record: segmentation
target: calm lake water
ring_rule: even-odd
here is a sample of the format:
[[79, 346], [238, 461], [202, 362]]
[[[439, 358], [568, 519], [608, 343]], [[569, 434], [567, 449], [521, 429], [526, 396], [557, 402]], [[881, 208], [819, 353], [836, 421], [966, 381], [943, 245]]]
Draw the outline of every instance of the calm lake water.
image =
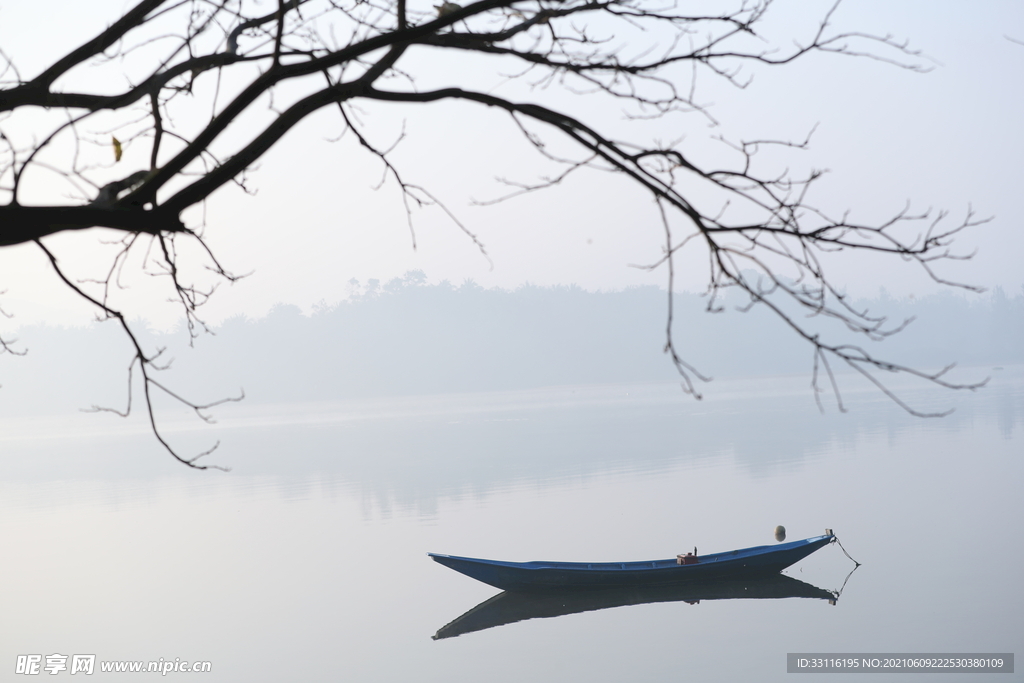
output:
[[[909, 389], [904, 395], [919, 408], [958, 407], [943, 419], [911, 418], [878, 393], [848, 383], [847, 414], [818, 413], [804, 377], [715, 382], [702, 403], [683, 396], [676, 385], [569, 387], [537, 391], [324, 404], [226, 407], [216, 428], [171, 422], [174, 438], [198, 449], [219, 438], [224, 444], [211, 461], [231, 466], [231, 473], [187, 471], [156, 451], [143, 425], [97, 414], [0, 423], [0, 544], [0, 666], [12, 673], [18, 654], [95, 654], [98, 660], [211, 661], [210, 681], [398, 681], [649, 680], [666, 677], [705, 681], [786, 681], [786, 652], [1015, 652], [1024, 637], [1022, 486], [1024, 479], [1024, 368], [994, 369], [989, 388], [972, 395]], [[704, 553], [770, 543], [775, 525], [786, 525], [791, 540], [818, 535], [830, 526], [861, 567], [846, 580], [853, 564], [835, 544], [787, 570], [787, 575], [818, 588], [843, 591], [835, 606], [820, 598], [672, 600], [525, 620], [434, 640], [439, 630], [499, 592], [430, 561], [427, 552], [516, 560], [611, 561], [670, 557], [696, 546]], [[918, 675], [913, 680], [973, 680], [977, 676]], [[90, 680], [128, 680], [130, 675], [97, 673]]]

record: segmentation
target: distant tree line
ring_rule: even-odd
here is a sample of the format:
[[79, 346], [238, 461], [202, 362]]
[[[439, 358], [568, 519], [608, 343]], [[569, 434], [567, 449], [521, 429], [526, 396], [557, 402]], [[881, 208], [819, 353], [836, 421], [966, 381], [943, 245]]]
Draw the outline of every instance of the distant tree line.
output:
[[[199, 353], [187, 349], [187, 333], [143, 333], [174, 362], [162, 377], [168, 386], [186, 385], [213, 398], [244, 387], [247, 402], [264, 403], [329, 400], [376, 396], [505, 390], [576, 384], [679, 381], [671, 362], [663, 355], [665, 292], [653, 286], [591, 293], [575, 286], [539, 287], [526, 284], [514, 290], [486, 289], [472, 282], [427, 284], [424, 273], [412, 272], [388, 282], [352, 283], [349, 299], [304, 315], [296, 306], [280, 305], [262, 319], [231, 318], [216, 328]], [[914, 299], [895, 299], [882, 290], [877, 298], [853, 303], [895, 322], [915, 318], [902, 332], [879, 343], [889, 358], [920, 367], [942, 367], [954, 361], [965, 367], [1024, 363], [1024, 287], [1014, 295], [997, 288], [990, 295], [966, 297], [948, 292]], [[115, 407], [124, 400], [123, 386], [109, 381], [109, 372], [124, 363], [124, 341], [110, 325], [86, 328], [25, 327], [17, 334], [31, 349], [29, 356], [5, 360], [0, 403], [6, 413], [70, 411], [95, 404]], [[675, 295], [677, 345], [705, 372], [715, 377], [811, 373], [811, 351], [792, 344], [788, 331], [775, 317], [758, 308], [740, 314], [743, 301], [726, 299], [721, 314], [706, 315], [706, 298], [693, 294]]]

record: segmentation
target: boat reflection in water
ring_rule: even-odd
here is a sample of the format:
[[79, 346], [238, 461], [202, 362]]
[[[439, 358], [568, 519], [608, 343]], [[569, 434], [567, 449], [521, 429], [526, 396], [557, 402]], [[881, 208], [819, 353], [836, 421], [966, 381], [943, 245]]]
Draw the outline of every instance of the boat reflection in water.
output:
[[625, 606], [664, 602], [684, 602], [695, 604], [705, 600], [807, 598], [827, 600], [834, 605], [840, 592], [822, 589], [782, 574], [704, 581], [687, 584], [657, 586], [638, 586], [593, 590], [570, 590], [542, 593], [527, 593], [503, 592], [476, 606], [437, 631], [433, 640], [448, 638], [530, 619], [554, 617]]

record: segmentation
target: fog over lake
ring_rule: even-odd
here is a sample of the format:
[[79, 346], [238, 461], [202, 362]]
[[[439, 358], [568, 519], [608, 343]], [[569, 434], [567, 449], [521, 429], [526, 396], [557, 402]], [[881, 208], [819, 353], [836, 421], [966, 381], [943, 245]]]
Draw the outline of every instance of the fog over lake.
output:
[[[25, 328], [20, 336], [30, 355], [4, 360], [0, 407], [0, 538], [4, 545], [0, 659], [12, 667], [18, 655], [95, 654], [98, 661], [211, 661], [214, 681], [347, 680], [639, 680], [682, 675], [695, 680], [786, 680], [786, 652], [1014, 652], [1024, 631], [1019, 520], [1024, 392], [1022, 295], [868, 302], [895, 317], [920, 316], [903, 335], [878, 346], [880, 354], [932, 368], [961, 359], [956, 377], [968, 381], [992, 378], [979, 392], [948, 392], [894, 376], [891, 386], [917, 410], [954, 412], [943, 418], [913, 418], [864, 381], [841, 376], [845, 414], [825, 395], [821, 414], [809, 386], [810, 353], [766, 319], [735, 314], [697, 315], [702, 299], [678, 296], [680, 346], [703, 371], [716, 376], [700, 402], [684, 394], [660, 348], [666, 296], [653, 288], [598, 294], [570, 288], [525, 288], [516, 292], [423, 285], [412, 275], [309, 317], [282, 307], [261, 321], [231, 320], [188, 350], [180, 335], [152, 335], [175, 359], [167, 383], [198, 400], [213, 400], [245, 388], [247, 400], [218, 407], [214, 426], [167, 407], [160, 415], [167, 436], [187, 454], [221, 443], [208, 460], [231, 472], [190, 472], [160, 451], [142, 418], [76, 412], [94, 403], [123, 406], [127, 350], [111, 325], [82, 329]], [[833, 544], [785, 571], [797, 584], [747, 586], [698, 595], [669, 595], [638, 604], [590, 605], [562, 616], [524, 612], [504, 625], [460, 618], [500, 592], [429, 561], [427, 551], [508, 560], [626, 561], [669, 557], [697, 546], [705, 553], [772, 543], [779, 523], [793, 541], [833, 528], [859, 569]], [[126, 678], [96, 671], [97, 681]], [[948, 673], [941, 680], [975, 680]]]
[[[665, 291], [650, 287], [595, 294], [575, 287], [522, 287], [516, 290], [484, 289], [471, 283], [426, 285], [424, 273], [416, 271], [389, 282], [353, 283], [350, 300], [304, 317], [296, 307], [280, 306], [258, 321], [235, 317], [196, 339], [191, 349], [186, 331], [141, 334], [149, 348], [164, 348], [172, 367], [158, 377], [199, 403], [234, 396], [243, 388], [249, 404], [479, 391], [512, 390], [579, 384], [677, 381], [676, 371], [663, 352], [668, 301]], [[887, 319], [886, 330], [913, 320], [905, 330], [881, 343], [829, 332], [832, 340], [855, 343], [881, 358], [931, 371], [955, 362], [964, 367], [1024, 363], [1024, 286], [1018, 292], [966, 297], [952, 293], [908, 300], [893, 299], [882, 290], [879, 299], [851, 301], [853, 307]], [[28, 356], [4, 359], [0, 405], [5, 414], [58, 414], [96, 405], [124, 408], [125, 397], [124, 369], [131, 357], [128, 341], [114, 323], [81, 328], [26, 327], [16, 332], [17, 348], [28, 348]], [[707, 314], [708, 298], [693, 294], [675, 294], [675, 341], [683, 358], [713, 378], [811, 373], [813, 350], [764, 307], [738, 312], [749, 301], [737, 295], [720, 297], [721, 313]], [[983, 373], [954, 373], [954, 381], [978, 381]], [[718, 391], [715, 383], [697, 386], [709, 396]], [[807, 312], [790, 311], [805, 323]]]

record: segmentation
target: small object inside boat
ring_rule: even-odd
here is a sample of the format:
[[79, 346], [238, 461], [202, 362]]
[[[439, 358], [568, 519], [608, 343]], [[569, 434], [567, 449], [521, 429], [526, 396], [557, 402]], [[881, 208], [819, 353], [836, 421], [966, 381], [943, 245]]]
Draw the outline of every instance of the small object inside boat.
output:
[[693, 553], [689, 553], [677, 555], [677, 564], [680, 565], [698, 564], [697, 555], [697, 548], [695, 545]]

